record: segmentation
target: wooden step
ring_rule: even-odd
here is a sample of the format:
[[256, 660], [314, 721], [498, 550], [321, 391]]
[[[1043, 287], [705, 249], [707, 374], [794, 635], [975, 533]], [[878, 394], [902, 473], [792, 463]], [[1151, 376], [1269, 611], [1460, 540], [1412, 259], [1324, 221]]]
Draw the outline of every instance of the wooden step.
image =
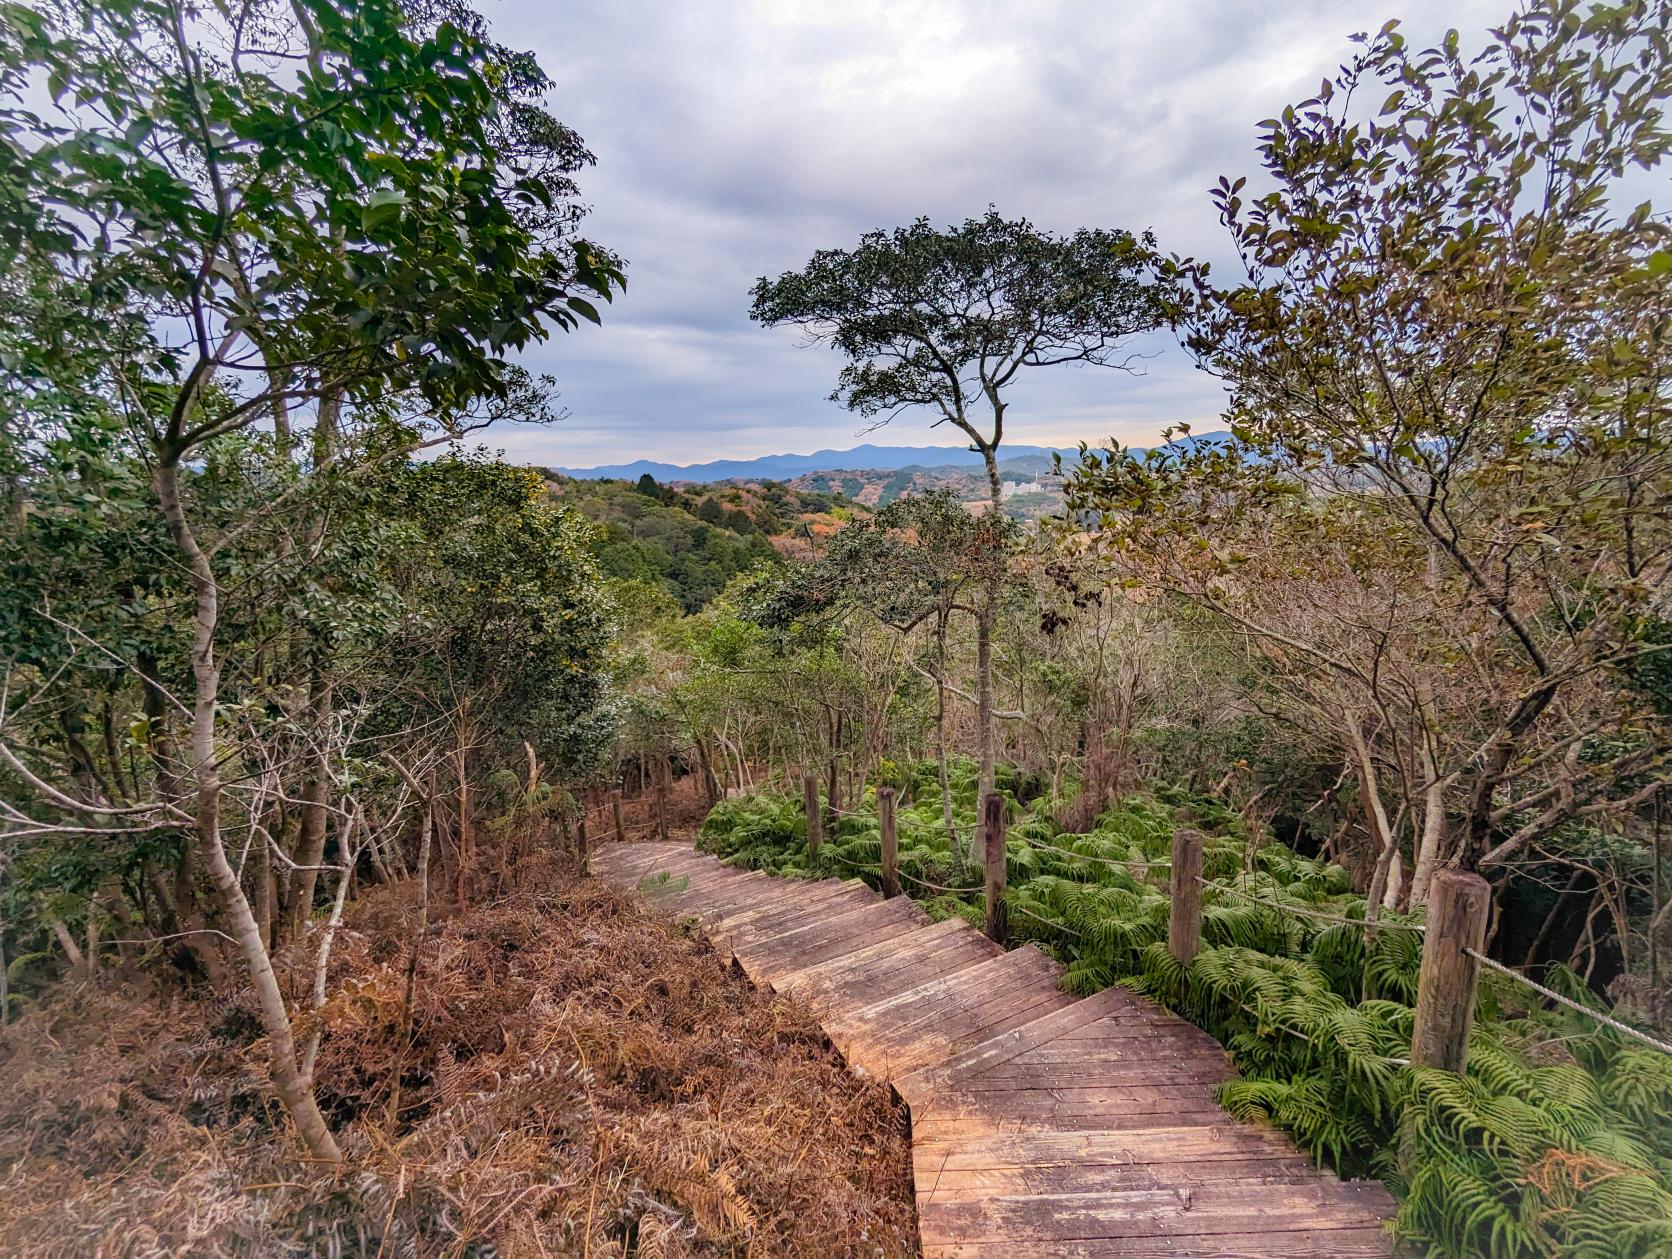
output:
[[768, 982], [806, 967], [847, 956], [861, 949], [911, 933], [931, 924], [928, 916], [912, 902], [899, 898], [858, 905], [841, 914], [811, 923], [798, 931], [778, 936], [758, 948], [761, 955], [758, 961], [748, 962], [752, 974], [760, 975]]

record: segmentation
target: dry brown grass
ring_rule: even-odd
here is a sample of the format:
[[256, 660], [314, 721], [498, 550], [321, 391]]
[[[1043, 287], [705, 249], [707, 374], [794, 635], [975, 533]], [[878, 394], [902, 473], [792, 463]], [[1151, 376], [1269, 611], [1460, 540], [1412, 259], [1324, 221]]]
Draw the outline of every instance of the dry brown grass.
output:
[[[441, 923], [425, 943], [410, 1047], [400, 1037], [408, 888], [380, 889], [358, 906], [338, 947], [318, 1075], [321, 1100], [343, 1137], [349, 1164], [323, 1176], [305, 1164], [262, 1084], [258, 1032], [251, 1010], [238, 1000], [159, 999], [80, 986], [61, 989], [0, 1035], [0, 1253], [19, 1256], [328, 1255], [355, 1256], [908, 1255], [916, 1246], [905, 1117], [885, 1088], [849, 1074], [803, 1012], [728, 973], [707, 945], [629, 899], [585, 881], [559, 878]], [[399, 1116], [388, 1119], [399, 1074]]]

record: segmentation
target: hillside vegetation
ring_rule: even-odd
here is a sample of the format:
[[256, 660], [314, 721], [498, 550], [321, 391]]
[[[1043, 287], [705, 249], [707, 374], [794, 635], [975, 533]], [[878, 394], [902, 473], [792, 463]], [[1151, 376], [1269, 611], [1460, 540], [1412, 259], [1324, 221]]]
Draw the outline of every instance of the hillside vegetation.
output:
[[[914, 1243], [899, 1111], [843, 1070], [797, 1011], [741, 987], [692, 936], [595, 887], [583, 870], [626, 793], [633, 835], [678, 834], [775, 874], [877, 873], [879, 788], [903, 790], [901, 874], [931, 883], [929, 905], [1051, 950], [1077, 992], [1128, 984], [1218, 1035], [1243, 1069], [1224, 1106], [1283, 1127], [1327, 1165], [1383, 1178], [1401, 1201], [1397, 1233], [1427, 1255], [1660, 1259], [1672, 1243], [1672, 221], [1647, 195], [1672, 148], [1672, 4], [1525, 0], [1497, 26], [1417, 46], [1392, 22], [1362, 37], [1314, 94], [1261, 123], [1248, 175], [1222, 177], [1203, 203], [1236, 267], [1210, 266], [1139, 226], [1042, 227], [990, 205], [950, 224], [919, 218], [805, 246], [805, 263], [747, 286], [749, 319], [835, 356], [831, 398], [867, 427], [916, 423], [967, 442], [973, 467], [696, 486], [571, 480], [483, 454], [483, 429], [556, 420], [555, 383], [523, 366], [543, 341], [581, 355], [627, 291], [626, 261], [586, 235], [588, 147], [548, 108], [555, 86], [462, 0], [306, 0], [236, 6], [48, 0], [0, 6], [0, 1177], [0, 1249], [30, 1253], [505, 1255], [909, 1254]], [[1064, 470], [1060, 506], [1007, 457], [1029, 400], [1071, 367], [1109, 381], [1111, 415], [1144, 347], [1165, 336], [1224, 387], [1223, 433], [1132, 451], [1111, 440]], [[1203, 878], [1164, 892], [1156, 862], [1207, 832]], [[977, 804], [993, 823], [993, 904], [977, 902]], [[1206, 897], [1201, 951], [1167, 942], [1192, 933], [1194, 888]], [[806, 792], [832, 840], [808, 857]]]
[[635, 483], [602, 479], [568, 479], [546, 473], [553, 497], [601, 527], [591, 549], [606, 577], [651, 585], [665, 591], [686, 612], [695, 612], [715, 598], [734, 577], [758, 567], [771, 567], [785, 556], [804, 556], [854, 512], [839, 493], [819, 493], [775, 483], [748, 486], [666, 487], [645, 476]]
[[[1384, 915], [1372, 934], [1361, 929], [1367, 905], [1341, 866], [1297, 856], [1218, 802], [1170, 788], [1124, 797], [1078, 834], [1064, 831], [1043, 795], [1025, 806], [1015, 792], [1039, 787], [1007, 765], [998, 780], [1014, 820], [1004, 835], [1012, 943], [1034, 942], [1066, 965], [1065, 985], [1082, 994], [1121, 983], [1156, 999], [1208, 1030], [1230, 1050], [1243, 1078], [1220, 1088], [1222, 1103], [1244, 1119], [1275, 1122], [1342, 1175], [1383, 1177], [1401, 1200], [1400, 1231], [1436, 1253], [1454, 1256], [1654, 1256], [1672, 1249], [1672, 1060], [1590, 1023], [1578, 1014], [1543, 1010], [1527, 991], [1494, 976], [1484, 985], [1466, 1076], [1408, 1065], [1421, 947], [1420, 916]], [[791, 877], [859, 877], [880, 886], [880, 832], [873, 793], [849, 805], [815, 858], [808, 855], [806, 820], [799, 797], [770, 794], [723, 802], [704, 821], [700, 846], [740, 865]], [[903, 776], [907, 802], [898, 810], [899, 864], [908, 894], [924, 899], [933, 913], [982, 923], [982, 865], [970, 862], [963, 839], [977, 824], [976, 766], [964, 760], [952, 775], [953, 844], [942, 814], [936, 765], [920, 764]], [[1207, 831], [1202, 952], [1182, 966], [1167, 951], [1167, 870], [1175, 813]], [[1551, 977], [1572, 995], [1585, 993], [1577, 977], [1560, 968]]]

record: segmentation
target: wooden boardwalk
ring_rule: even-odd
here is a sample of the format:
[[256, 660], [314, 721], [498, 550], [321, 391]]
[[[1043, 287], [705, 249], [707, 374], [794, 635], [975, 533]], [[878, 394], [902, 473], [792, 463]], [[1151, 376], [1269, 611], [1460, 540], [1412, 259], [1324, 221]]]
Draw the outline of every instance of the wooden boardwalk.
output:
[[1059, 990], [1060, 966], [1031, 945], [1007, 952], [961, 921], [934, 922], [909, 898], [884, 899], [861, 881], [793, 881], [735, 869], [679, 843], [607, 844], [593, 856], [594, 872], [622, 886], [637, 887], [702, 922], [710, 939], [757, 983], [796, 996], [811, 1008], [853, 1068], [890, 1080], [910, 1109], [916, 1195], [923, 1252], [929, 1259], [1038, 1256], [1387, 1256], [1395, 1252], [1384, 1225], [1395, 1205], [1380, 1183], [1342, 1181], [1314, 1166], [1281, 1132], [1236, 1121], [1215, 1102], [1214, 1086], [1236, 1075], [1224, 1050], [1209, 1035], [1140, 997], [1114, 988], [1081, 1000]]

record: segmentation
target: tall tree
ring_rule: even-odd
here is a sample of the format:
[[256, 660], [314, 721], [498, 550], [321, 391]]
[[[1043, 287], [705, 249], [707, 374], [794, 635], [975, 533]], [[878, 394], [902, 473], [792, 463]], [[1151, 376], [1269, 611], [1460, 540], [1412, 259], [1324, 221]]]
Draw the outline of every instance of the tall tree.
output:
[[[1074, 364], [1130, 369], [1130, 338], [1161, 323], [1161, 302], [1148, 277], [1153, 239], [1118, 230], [1082, 229], [1068, 236], [1041, 231], [1025, 219], [1006, 219], [991, 207], [983, 217], [941, 230], [922, 217], [907, 227], [867, 233], [854, 250], [821, 249], [802, 270], [756, 281], [750, 317], [766, 326], [791, 325], [848, 358], [831, 398], [881, 426], [905, 410], [921, 409], [963, 433], [984, 459], [993, 515], [1003, 513], [998, 453], [1003, 439], [1010, 387], [1025, 369]], [[999, 583], [990, 580], [977, 608], [977, 698], [983, 792], [993, 788], [995, 750], [992, 643]]]
[[[1471, 870], [1505, 862], [1564, 821], [1642, 803], [1668, 759], [1664, 733], [1630, 685], [1632, 670], [1667, 648], [1653, 637], [1672, 578], [1672, 374], [1668, 370], [1672, 230], [1647, 202], [1632, 209], [1631, 169], [1653, 170], [1672, 146], [1662, 106], [1672, 87], [1672, 7], [1651, 1], [1587, 7], [1572, 0], [1535, 0], [1491, 33], [1482, 52], [1467, 57], [1454, 30], [1436, 48], [1413, 50], [1390, 22], [1314, 97], [1267, 123], [1261, 150], [1270, 190], [1245, 199], [1246, 180], [1221, 180], [1215, 197], [1245, 273], [1223, 287], [1204, 265], [1177, 262], [1179, 326], [1200, 363], [1229, 382], [1237, 453], [1170, 500], [1200, 518], [1207, 489], [1258, 465], [1256, 477], [1366, 503], [1366, 516], [1415, 549], [1428, 586], [1461, 592], [1447, 620], [1478, 667], [1478, 729], [1425, 771], [1417, 795], [1458, 788], [1452, 860]], [[1091, 497], [1141, 520], [1163, 497], [1150, 477], [1090, 477]], [[1235, 587], [1235, 556], [1208, 548], [1201, 557], [1226, 561], [1221, 581]], [[1361, 105], [1371, 91], [1386, 97], [1369, 119]], [[1435, 697], [1412, 694], [1419, 711]]]
[[[227, 847], [228, 602], [247, 569], [241, 546], [309, 495], [318, 478], [361, 460], [396, 460], [427, 436], [448, 436], [515, 400], [518, 377], [504, 353], [598, 314], [589, 298], [608, 297], [622, 279], [615, 261], [572, 234], [572, 172], [587, 159], [573, 136], [531, 103], [545, 84], [531, 60], [495, 46], [461, 9], [422, 14], [395, 1], [252, 3], [228, 11], [176, 0], [61, 1], [36, 8], [0, 7], [1, 230], [14, 245], [4, 284], [6, 307], [28, 321], [0, 361], [9, 478], [45, 452], [112, 441], [149, 473], [149, 485], [128, 488], [154, 515], [168, 571], [184, 573], [189, 669], [181, 689], [155, 696], [157, 716], [185, 714], [185, 739], [161, 757], [150, 798], [118, 807], [98, 800], [87, 783], [48, 781], [1, 741], [8, 765], [50, 808], [107, 823], [190, 829], [179, 889], [190, 893], [196, 860], [258, 997], [276, 1089], [313, 1156], [334, 1161], [340, 1153], [312, 1094], [311, 1057], [299, 1051], [269, 955], [267, 930]], [[227, 512], [223, 453], [247, 448], [257, 427], [272, 435], [265, 492]], [[46, 86], [53, 108], [29, 109], [23, 93], [34, 82]], [[323, 730], [299, 750], [317, 763]], [[118, 662], [150, 679], [151, 671], [116, 652]]]

